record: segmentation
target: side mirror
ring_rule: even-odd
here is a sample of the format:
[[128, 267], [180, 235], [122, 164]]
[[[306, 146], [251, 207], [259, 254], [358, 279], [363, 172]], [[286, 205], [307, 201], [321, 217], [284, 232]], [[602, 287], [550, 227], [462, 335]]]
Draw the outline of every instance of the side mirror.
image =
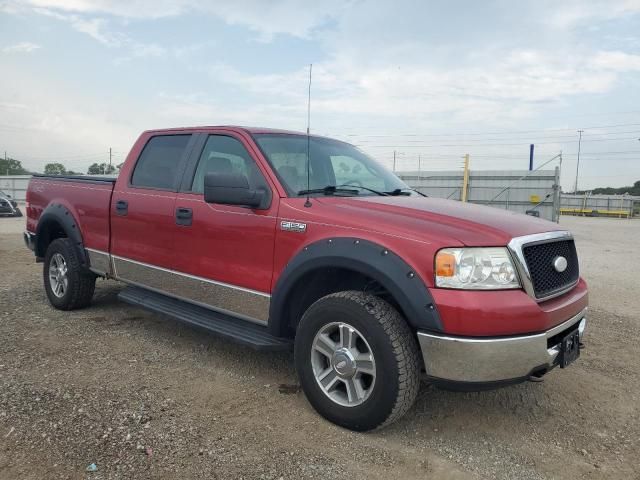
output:
[[240, 174], [207, 173], [204, 179], [204, 198], [205, 202], [231, 205], [245, 206], [253, 208], [258, 208], [262, 203], [264, 196], [264, 191], [250, 189], [247, 177]]

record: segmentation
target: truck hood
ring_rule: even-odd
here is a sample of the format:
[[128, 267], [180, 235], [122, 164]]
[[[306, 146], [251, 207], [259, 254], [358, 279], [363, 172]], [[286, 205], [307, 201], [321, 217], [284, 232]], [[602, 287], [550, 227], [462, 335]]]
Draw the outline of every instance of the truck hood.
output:
[[344, 218], [345, 214], [356, 221], [360, 227], [364, 225], [369, 229], [387, 233], [411, 236], [417, 239], [452, 245], [451, 239], [468, 246], [504, 246], [514, 237], [539, 233], [561, 230], [557, 224], [519, 213], [496, 208], [450, 200], [428, 197], [400, 196], [371, 196], [369, 197], [324, 197], [318, 200], [335, 212], [326, 212]]

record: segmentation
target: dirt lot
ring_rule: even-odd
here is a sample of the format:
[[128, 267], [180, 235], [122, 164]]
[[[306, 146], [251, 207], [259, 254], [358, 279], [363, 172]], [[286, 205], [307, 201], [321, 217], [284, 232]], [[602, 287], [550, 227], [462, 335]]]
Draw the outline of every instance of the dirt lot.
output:
[[[296, 384], [291, 355], [258, 354], [116, 301], [121, 285], [100, 280], [92, 308], [66, 313], [51, 309], [42, 289], [41, 269], [21, 240], [24, 219], [0, 219], [0, 403], [0, 479], [107, 478], [235, 478], [258, 479], [337, 478], [527, 478], [640, 478], [640, 315], [640, 284], [638, 280], [640, 221], [604, 219], [563, 218], [562, 223], [576, 234], [583, 274], [591, 286], [591, 308], [582, 358], [569, 369], [553, 371], [542, 384], [529, 383], [492, 392], [463, 394], [441, 391], [424, 384], [416, 407], [401, 421], [381, 432], [358, 434], [335, 427], [316, 416], [301, 393], [280, 393], [279, 384]], [[86, 467], [95, 462], [98, 471], [87, 474]]]

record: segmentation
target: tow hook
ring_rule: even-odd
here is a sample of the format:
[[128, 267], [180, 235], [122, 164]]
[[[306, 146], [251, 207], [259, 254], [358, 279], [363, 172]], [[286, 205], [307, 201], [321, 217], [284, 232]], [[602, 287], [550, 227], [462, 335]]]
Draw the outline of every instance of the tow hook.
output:
[[531, 375], [528, 377], [528, 381], [531, 382], [536, 383], [540, 383], [544, 382], [544, 378], [541, 376]]

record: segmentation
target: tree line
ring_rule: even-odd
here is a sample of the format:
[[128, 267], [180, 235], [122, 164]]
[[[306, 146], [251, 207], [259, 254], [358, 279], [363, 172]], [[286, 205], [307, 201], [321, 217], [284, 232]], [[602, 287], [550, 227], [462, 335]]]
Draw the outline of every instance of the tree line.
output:
[[[626, 194], [636, 196], [640, 196], [640, 180], [638, 180], [632, 186], [628, 186], [616, 188], [612, 187], [602, 187], [591, 190], [590, 193], [595, 195], [598, 194], [610, 195], [615, 194], [622, 195]], [[586, 192], [582, 191], [577, 193], [583, 194]]]
[[[12, 158], [0, 158], [0, 175], [27, 175], [38, 172], [32, 172], [24, 168], [19, 160]], [[93, 175], [110, 175], [118, 172], [123, 164], [116, 165], [116, 166], [105, 163], [93, 163], [88, 168], [86, 174]], [[54, 162], [46, 164], [42, 173], [50, 175], [83, 175], [83, 172], [78, 172], [68, 169], [61, 163]]]

